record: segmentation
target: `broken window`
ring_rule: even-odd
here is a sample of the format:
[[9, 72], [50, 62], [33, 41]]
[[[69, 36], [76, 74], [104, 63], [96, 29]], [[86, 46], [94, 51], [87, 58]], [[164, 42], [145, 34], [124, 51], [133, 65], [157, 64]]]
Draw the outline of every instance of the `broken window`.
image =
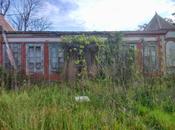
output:
[[31, 44], [27, 45], [27, 66], [30, 72], [43, 72], [43, 60], [44, 62], [43, 58], [44, 60], [43, 53], [43, 45], [41, 44]]
[[153, 72], [158, 70], [158, 66], [157, 53], [157, 49], [156, 44], [150, 43], [146, 45], [144, 45], [143, 53], [144, 67], [144, 72]]
[[[14, 60], [15, 60], [15, 63], [18, 70], [20, 70], [21, 64], [21, 45], [17, 43], [10, 43], [9, 46], [12, 52]], [[7, 49], [5, 45], [6, 44], [3, 44], [3, 48], [4, 52], [3, 50], [4, 60], [4, 65], [6, 69], [11, 69], [14, 67], [11, 66], [9, 58], [7, 54]]]
[[55, 44], [50, 44], [49, 47], [49, 55], [50, 67], [49, 67], [51, 72], [55, 72], [59, 71], [59, 68], [60, 70], [64, 63], [64, 52], [62, 46], [61, 46], [57, 43]]

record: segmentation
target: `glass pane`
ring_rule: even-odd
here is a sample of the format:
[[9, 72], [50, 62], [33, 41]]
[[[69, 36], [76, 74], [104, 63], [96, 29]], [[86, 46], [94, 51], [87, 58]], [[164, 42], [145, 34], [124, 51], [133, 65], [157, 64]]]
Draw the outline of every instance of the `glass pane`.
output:
[[52, 46], [51, 53], [52, 57], [57, 57], [57, 52], [58, 54], [56, 46], [55, 48], [53, 47]]
[[156, 50], [156, 46], [145, 46], [144, 49], [144, 69], [147, 71], [155, 71], [157, 68], [157, 64], [156, 61], [157, 63], [156, 57], [157, 59]]
[[42, 62], [42, 58], [41, 57], [37, 58], [39, 57], [35, 58], [35, 62]]
[[58, 68], [58, 62], [52, 62], [51, 66], [52, 68], [52, 70], [57, 70]]
[[31, 46], [29, 48], [28, 56], [30, 57], [34, 57], [34, 48], [35, 47]]
[[29, 58], [29, 62], [35, 63], [35, 61], [36, 63], [35, 58]]
[[41, 70], [42, 67], [41, 62], [37, 62], [36, 64], [36, 68], [37, 70]]
[[31, 63], [30, 61], [29, 65], [29, 69], [30, 71], [34, 71], [34, 63]]
[[41, 46], [36, 46], [36, 57], [41, 57]]

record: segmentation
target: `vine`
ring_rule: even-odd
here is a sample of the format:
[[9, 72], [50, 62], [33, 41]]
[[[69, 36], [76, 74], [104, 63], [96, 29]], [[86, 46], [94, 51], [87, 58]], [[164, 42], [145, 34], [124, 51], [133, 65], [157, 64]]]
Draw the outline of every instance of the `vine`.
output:
[[[103, 41], [105, 40], [101, 38], [103, 37], [96, 36], [78, 35], [72, 35], [70, 36], [66, 36], [62, 37], [63, 44], [64, 42], [65, 44], [65, 56], [66, 60], [71, 59], [69, 58], [74, 57], [74, 62], [76, 66], [77, 66], [79, 70], [77, 75], [79, 78], [83, 78], [88, 76], [87, 67], [88, 67], [87, 62], [88, 62], [86, 58], [86, 53], [90, 51], [90, 53], [96, 53], [100, 47], [103, 47], [105, 42]], [[94, 58], [96, 59], [96, 54]]]

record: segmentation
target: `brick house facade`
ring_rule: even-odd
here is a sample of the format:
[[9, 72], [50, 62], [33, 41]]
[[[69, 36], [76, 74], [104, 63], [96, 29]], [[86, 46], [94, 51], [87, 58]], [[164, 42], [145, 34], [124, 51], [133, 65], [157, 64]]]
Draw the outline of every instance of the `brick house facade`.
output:
[[[70, 32], [48, 31], [33, 31], [23, 32], [15, 31], [1, 15], [0, 18], [0, 24], [5, 31], [9, 45], [13, 54], [18, 71], [22, 71], [26, 74], [36, 75], [34, 76], [42, 77], [47, 80], [57, 80], [61, 79], [61, 74], [60, 76], [59, 70], [63, 69], [62, 67], [65, 62], [64, 55], [62, 40], [62, 36], [73, 35], [82, 35], [80, 34], [89, 35], [96, 35], [107, 38], [109, 34], [114, 33], [109, 31], [99, 32]], [[123, 35], [124, 35], [123, 39], [126, 47], [135, 49], [137, 53], [136, 56], [137, 57], [136, 61], [139, 66], [140, 70], [146, 75], [160, 75], [175, 72], [175, 26], [167, 22], [156, 13], [150, 22], [147, 27], [144, 31], [122, 31]], [[7, 69], [12, 67], [8, 58], [6, 47], [4, 43], [3, 37], [4, 36], [0, 35], [0, 65]]]

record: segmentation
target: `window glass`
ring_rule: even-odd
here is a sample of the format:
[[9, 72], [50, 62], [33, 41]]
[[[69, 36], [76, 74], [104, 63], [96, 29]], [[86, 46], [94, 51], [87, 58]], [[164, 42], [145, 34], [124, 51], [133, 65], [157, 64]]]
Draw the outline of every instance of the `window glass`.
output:
[[[17, 69], [20, 70], [21, 62], [21, 45], [17, 43], [9, 43], [9, 46], [12, 53], [13, 57], [14, 58]], [[7, 49], [4, 43], [3, 46], [3, 51], [4, 49], [3, 53], [5, 61], [4, 59], [4, 65], [6, 69], [12, 69], [13, 67], [11, 65], [9, 58], [7, 54]]]
[[35, 47], [31, 46], [29, 48], [29, 57], [34, 57], [34, 48]]
[[41, 53], [42, 55], [41, 50], [41, 46], [37, 46], [36, 45], [35, 50], [36, 57], [41, 57]]
[[171, 41], [170, 40], [167, 44], [166, 49], [166, 55], [167, 65], [168, 67], [172, 67], [175, 66], [175, 42]]
[[143, 59], [144, 57], [144, 70], [145, 72], [149, 72], [158, 70], [158, 66], [157, 53], [156, 45], [150, 44], [144, 46], [144, 51], [143, 49], [144, 53], [143, 52], [144, 56]]
[[64, 53], [63, 49], [61, 45], [57, 43], [53, 43], [49, 45], [49, 59], [50, 65], [49, 69], [50, 67], [50, 72], [56, 72], [60, 70], [63, 65], [64, 61]]
[[131, 49], [135, 50], [136, 48], [136, 44], [132, 43], [130, 43], [130, 49]]
[[27, 62], [30, 72], [43, 72], [43, 63], [44, 65], [43, 61], [44, 62], [43, 58], [44, 60], [43, 53], [43, 45], [41, 44], [31, 44], [27, 45]]

